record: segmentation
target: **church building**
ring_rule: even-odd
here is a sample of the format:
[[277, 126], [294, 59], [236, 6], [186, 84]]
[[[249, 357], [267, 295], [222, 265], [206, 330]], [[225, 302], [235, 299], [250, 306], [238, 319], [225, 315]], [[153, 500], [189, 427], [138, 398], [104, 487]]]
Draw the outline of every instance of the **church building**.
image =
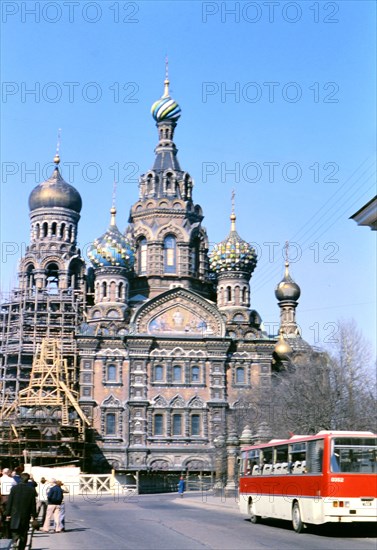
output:
[[[22, 447], [22, 433], [27, 447], [39, 440], [33, 454], [42, 463], [77, 458], [85, 460], [86, 468], [98, 472], [110, 469], [131, 474], [198, 472], [209, 474], [214, 471], [215, 440], [229, 433], [231, 413], [242, 393], [257, 387], [268, 392], [274, 370], [280, 368], [291, 351], [311, 349], [299, 334], [295, 315], [301, 288], [291, 279], [287, 262], [285, 274], [275, 291], [280, 311], [280, 336], [270, 336], [264, 330], [260, 315], [251, 307], [250, 282], [258, 257], [252, 246], [237, 233], [234, 207], [231, 212], [229, 234], [210, 251], [202, 207], [194, 202], [192, 177], [179, 163], [174, 136], [181, 109], [169, 92], [169, 81], [166, 76], [163, 96], [151, 106], [158, 138], [153, 165], [139, 178], [139, 199], [131, 206], [128, 227], [119, 229], [115, 202], [111, 208], [109, 228], [93, 241], [88, 254], [92, 266], [87, 266], [77, 246], [78, 227], [82, 202], [79, 192], [64, 180], [59, 171], [60, 156], [54, 156], [55, 168], [50, 178], [36, 187], [30, 194], [30, 243], [19, 265], [18, 286], [1, 308], [0, 363], [0, 406], [4, 422], [14, 425], [19, 439], [9, 427], [9, 436]], [[5, 464], [6, 454], [0, 441], [0, 454]]]

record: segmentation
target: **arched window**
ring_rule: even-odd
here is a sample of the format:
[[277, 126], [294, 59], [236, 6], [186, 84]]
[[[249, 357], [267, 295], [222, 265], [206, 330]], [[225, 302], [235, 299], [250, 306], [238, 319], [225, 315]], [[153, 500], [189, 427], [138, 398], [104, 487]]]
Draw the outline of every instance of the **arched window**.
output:
[[182, 380], [182, 367], [180, 366], [174, 366], [173, 369], [173, 381], [176, 382], [181, 382]]
[[199, 275], [200, 255], [200, 238], [196, 237], [193, 242], [191, 250], [191, 258], [192, 272], [194, 276], [198, 276]]
[[199, 367], [195, 366], [194, 365], [191, 369], [191, 381], [194, 382], [198, 382], [199, 380], [199, 376], [200, 372]]
[[37, 224], [36, 225], [36, 239], [39, 239], [40, 237], [40, 227], [39, 223]]
[[107, 295], [107, 284], [108, 283], [104, 282], [102, 284], [102, 296], [104, 299]]
[[231, 288], [229, 285], [226, 290], [227, 292], [227, 300], [229, 303], [232, 299], [231, 292]]
[[51, 234], [52, 236], [56, 236], [57, 234], [57, 223], [55, 222], [53, 222], [51, 228]]
[[166, 191], [167, 191], [171, 190], [172, 186], [172, 172], [171, 174], [170, 172], [166, 174]]
[[168, 235], [164, 240], [164, 273], [176, 273], [176, 240], [174, 236]]
[[242, 367], [237, 367], [236, 372], [236, 383], [245, 383], [245, 369]]
[[106, 378], [108, 382], [115, 382], [117, 379], [117, 370], [116, 365], [112, 364], [111, 364], [107, 366], [107, 376]]
[[57, 293], [59, 285], [59, 268], [57, 264], [55, 263], [50, 263], [46, 268], [46, 289], [47, 289], [49, 293]]
[[143, 274], [147, 273], [147, 241], [144, 237], [139, 240], [138, 247], [138, 258], [139, 274]]
[[196, 436], [200, 435], [200, 415], [198, 414], [195, 414], [191, 415], [191, 434], [192, 436]]
[[71, 243], [73, 239], [72, 240], [73, 230], [72, 225], [70, 225], [68, 231], [68, 239]]
[[27, 268], [26, 273], [27, 284], [27, 288], [31, 289], [35, 287], [34, 270], [34, 266], [30, 264]]
[[233, 322], [244, 322], [245, 320], [243, 315], [239, 313], [237, 314], [233, 317]]
[[77, 258], [73, 259], [69, 266], [68, 279], [68, 286], [74, 289], [78, 289], [80, 287], [81, 277], [82, 265], [81, 261]]
[[60, 238], [64, 239], [65, 237], [65, 223], [62, 223], [60, 227]]
[[105, 417], [105, 434], [108, 435], [115, 435], [116, 433], [116, 414], [114, 413], [107, 413]]
[[158, 365], [154, 367], [154, 381], [162, 381], [163, 379], [163, 367], [160, 365]]
[[242, 301], [244, 304], [247, 300], [247, 288], [245, 287], [243, 287], [242, 292]]
[[48, 233], [48, 226], [47, 222], [44, 222], [42, 228], [42, 237], [47, 237]]
[[118, 286], [118, 297], [120, 300], [123, 296], [123, 289], [124, 285], [121, 281]]
[[161, 414], [155, 414], [154, 417], [154, 422], [153, 431], [154, 435], [163, 435], [163, 415]]
[[173, 414], [172, 429], [172, 435], [182, 435], [182, 415], [180, 414]]

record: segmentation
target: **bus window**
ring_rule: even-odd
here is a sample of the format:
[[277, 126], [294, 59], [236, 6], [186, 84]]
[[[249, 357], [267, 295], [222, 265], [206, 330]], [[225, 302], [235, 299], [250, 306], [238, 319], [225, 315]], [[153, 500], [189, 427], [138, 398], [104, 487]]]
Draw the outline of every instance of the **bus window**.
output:
[[261, 472], [263, 474], [271, 474], [272, 472], [273, 456], [273, 449], [274, 448], [271, 447], [263, 449], [262, 453]]
[[331, 472], [352, 473], [377, 473], [377, 467], [376, 457], [377, 453], [377, 439], [373, 438], [334, 438], [332, 444], [332, 449], [330, 463]]
[[323, 456], [324, 442], [323, 438], [318, 440], [307, 441], [306, 473], [318, 474], [316, 473], [322, 473], [323, 469]]
[[290, 468], [288, 460], [288, 445], [282, 445], [276, 447], [275, 462], [273, 470], [274, 474], [285, 474], [290, 473]]
[[245, 473], [248, 475], [254, 475], [258, 473], [259, 473], [259, 450], [253, 450], [248, 452], [247, 470]]
[[271, 447], [269, 448], [267, 448], [263, 449], [263, 460], [264, 464], [272, 464], [273, 460], [273, 448]]
[[241, 466], [240, 471], [242, 475], [247, 475], [248, 467], [248, 463], [247, 452], [242, 452], [241, 455]]
[[290, 449], [289, 456], [290, 457], [289, 464], [289, 469], [290, 473], [298, 474], [305, 473], [306, 457], [306, 442], [301, 442], [299, 443], [294, 443], [290, 445]]
[[283, 445], [285, 446], [280, 446], [276, 447], [276, 463], [281, 463], [288, 462], [288, 445]]

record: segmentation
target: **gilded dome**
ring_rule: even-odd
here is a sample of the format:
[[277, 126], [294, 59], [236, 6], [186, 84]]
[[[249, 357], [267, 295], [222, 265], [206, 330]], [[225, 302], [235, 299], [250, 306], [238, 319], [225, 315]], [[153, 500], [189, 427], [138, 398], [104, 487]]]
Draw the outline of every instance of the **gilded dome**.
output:
[[32, 211], [41, 208], [49, 209], [55, 207], [65, 208], [80, 213], [82, 206], [82, 200], [78, 191], [64, 180], [60, 173], [57, 164], [50, 178], [36, 186], [31, 193], [29, 197], [29, 209]]
[[95, 268], [102, 267], [121, 267], [131, 271], [133, 267], [135, 259], [134, 250], [131, 244], [119, 230], [115, 222], [116, 209], [113, 207], [111, 210], [111, 222], [107, 231], [90, 246], [88, 253], [88, 257]]
[[284, 359], [293, 351], [291, 347], [288, 342], [284, 339], [282, 330], [281, 332], [280, 330], [279, 339], [275, 346], [274, 351], [276, 354], [280, 359]]
[[181, 109], [176, 101], [170, 97], [169, 92], [169, 81], [167, 76], [164, 83], [165, 87], [163, 96], [158, 100], [154, 102], [151, 108], [151, 113], [156, 122], [159, 122], [167, 120], [176, 120], [180, 117], [181, 113]]
[[296, 301], [299, 299], [301, 292], [300, 287], [294, 282], [289, 273], [289, 264], [286, 260], [285, 267], [285, 273], [283, 278], [281, 282], [277, 286], [275, 290], [275, 295], [278, 300], [281, 301], [287, 300]]
[[242, 271], [247, 272], [250, 274], [254, 271], [257, 261], [257, 255], [253, 247], [239, 236], [235, 228], [235, 222], [236, 218], [235, 214], [231, 214], [231, 230], [228, 236], [225, 240], [214, 246], [209, 258], [210, 266], [211, 270], [217, 273], [220, 273], [230, 271]]

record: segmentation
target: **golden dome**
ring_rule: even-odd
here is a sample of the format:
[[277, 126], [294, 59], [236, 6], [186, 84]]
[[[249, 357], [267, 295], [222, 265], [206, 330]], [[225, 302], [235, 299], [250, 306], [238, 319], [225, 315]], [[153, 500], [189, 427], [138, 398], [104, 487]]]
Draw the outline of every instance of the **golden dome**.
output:
[[[80, 213], [82, 206], [82, 200], [78, 191], [64, 180], [61, 175], [57, 166], [56, 166], [53, 173], [50, 178], [33, 189], [29, 197], [29, 209], [32, 211], [41, 208], [50, 208], [57, 207], [69, 209], [74, 211]], [[56, 160], [60, 160], [57, 155], [53, 160], [57, 164]]]
[[280, 330], [279, 339], [275, 346], [274, 351], [277, 356], [281, 359], [284, 359], [293, 351], [291, 347], [285, 339], [284, 339], [282, 330]]
[[297, 285], [291, 277], [289, 273], [289, 264], [287, 260], [285, 263], [285, 273], [283, 278], [281, 282], [277, 286], [275, 290], [275, 296], [279, 301], [283, 301], [287, 300], [296, 301], [299, 299], [301, 292], [299, 285]]

